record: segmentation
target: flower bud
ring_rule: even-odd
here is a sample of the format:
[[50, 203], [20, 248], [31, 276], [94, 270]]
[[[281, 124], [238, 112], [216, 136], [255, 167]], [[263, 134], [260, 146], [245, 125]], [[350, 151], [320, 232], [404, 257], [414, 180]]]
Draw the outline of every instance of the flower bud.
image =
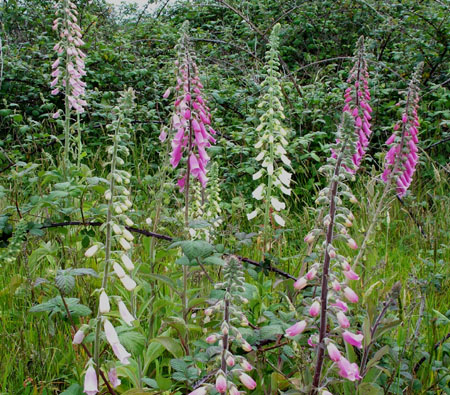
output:
[[232, 356], [228, 356], [227, 360], [226, 358], [226, 363], [229, 367], [233, 367], [235, 365], [235, 361], [233, 357]]
[[88, 258], [93, 256], [94, 255], [95, 255], [99, 248], [99, 245], [96, 244], [92, 246], [85, 252], [85, 257], [87, 257]]
[[126, 240], [131, 241], [135, 238], [134, 237], [127, 229], [123, 229], [123, 235]]
[[215, 383], [216, 390], [220, 393], [225, 393], [227, 388], [227, 382], [225, 377], [221, 374], [219, 374], [216, 379], [216, 385]]
[[122, 262], [127, 270], [130, 271], [132, 271], [134, 269], [134, 265], [131, 260], [126, 254], [122, 254], [121, 257]]
[[131, 291], [135, 289], [137, 284], [136, 283], [136, 282], [127, 275], [126, 275], [120, 279], [125, 288], [129, 291]]
[[101, 314], [104, 314], [109, 312], [110, 310], [110, 306], [109, 299], [105, 291], [102, 291], [100, 295], [99, 302], [99, 310]]

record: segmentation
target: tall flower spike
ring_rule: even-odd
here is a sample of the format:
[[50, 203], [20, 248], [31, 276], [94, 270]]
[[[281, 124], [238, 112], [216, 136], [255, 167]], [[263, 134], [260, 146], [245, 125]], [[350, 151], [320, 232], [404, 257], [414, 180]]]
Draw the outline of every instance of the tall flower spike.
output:
[[[178, 58], [175, 62], [176, 70], [177, 84], [174, 90], [175, 94], [174, 113], [171, 120], [172, 128], [175, 132], [172, 141], [171, 164], [175, 169], [185, 154], [187, 165], [187, 171], [178, 182], [181, 191], [183, 191], [190, 176], [196, 178], [205, 189], [207, 182], [207, 171], [206, 166], [210, 159], [206, 151], [209, 146], [216, 141], [212, 135], [217, 134], [211, 126], [211, 114], [202, 93], [203, 87], [199, 77], [199, 72], [189, 38], [188, 31], [188, 25], [186, 21], [181, 30], [181, 37], [177, 46]], [[171, 92], [166, 91], [163, 97], [168, 97]], [[160, 139], [164, 140], [165, 136], [161, 134]]]
[[[340, 252], [339, 241], [343, 242], [343, 246], [348, 245], [352, 248], [357, 245], [348, 233], [348, 221], [353, 218], [352, 212], [343, 205], [344, 197], [351, 202], [355, 198], [344, 180], [352, 178], [356, 165], [354, 160], [359, 136], [354, 133], [354, 116], [345, 110], [342, 115], [342, 121], [338, 128], [336, 135], [336, 142], [332, 148], [332, 154], [320, 171], [326, 174], [328, 181], [328, 186], [321, 190], [316, 203], [321, 206], [318, 210], [319, 215], [323, 218], [323, 226], [311, 230], [305, 238], [305, 242], [309, 244], [316, 240], [315, 255], [324, 257], [322, 267], [315, 263], [306, 274], [298, 279], [294, 286], [300, 290], [307, 285], [307, 281], [313, 281], [319, 272], [321, 276], [321, 290], [320, 301], [314, 301], [310, 307], [308, 321], [318, 321], [319, 333], [315, 340], [310, 342], [317, 351], [317, 359], [313, 381], [313, 394], [317, 394], [321, 380], [321, 374], [326, 348], [331, 359], [339, 362], [340, 354], [336, 343], [330, 343], [328, 336], [329, 318], [334, 319], [338, 324], [335, 331], [341, 332], [344, 340], [359, 347], [362, 341], [362, 335], [353, 335], [344, 330], [351, 325], [344, 313], [349, 307], [339, 299], [344, 298], [355, 304], [358, 300], [358, 296], [349, 286], [340, 286], [350, 279], [358, 279], [357, 273], [353, 272], [347, 260]], [[310, 325], [308, 322], [308, 327], [315, 328], [317, 324]], [[293, 330], [289, 327], [287, 335]], [[358, 377], [356, 373], [351, 377]]]
[[[126, 158], [130, 154], [126, 144], [130, 137], [129, 133], [131, 122], [129, 115], [133, 109], [135, 96], [134, 91], [130, 88], [122, 94], [119, 100], [119, 105], [112, 110], [113, 120], [107, 127], [113, 144], [106, 150], [111, 159], [109, 163], [111, 167], [110, 172], [107, 177], [109, 183], [109, 187], [104, 194], [107, 205], [107, 211], [105, 225], [101, 228], [105, 231], [104, 258], [103, 262], [104, 268], [98, 310], [96, 320], [96, 326], [94, 342], [94, 362], [98, 370], [101, 366], [100, 357], [100, 346], [102, 329], [114, 353], [121, 363], [128, 364], [130, 355], [120, 342], [114, 326], [105, 316], [111, 309], [110, 300], [118, 300], [119, 313], [121, 318], [130, 326], [135, 319], [118, 296], [107, 295], [106, 291], [111, 268], [127, 290], [133, 290], [136, 286], [136, 282], [126, 273], [119, 261], [121, 260], [127, 270], [131, 271], [134, 267], [127, 253], [132, 247], [133, 235], [126, 229], [126, 225], [133, 223], [126, 213], [133, 207], [129, 197], [130, 193], [126, 185], [130, 183], [131, 174], [119, 167], [125, 163], [122, 157]], [[109, 379], [113, 386], [119, 382], [116, 375], [110, 375]], [[94, 255], [89, 252], [88, 257]], [[91, 247], [88, 251], [93, 251]]]
[[[292, 174], [284, 168], [290, 169], [291, 162], [287, 156], [286, 148], [288, 144], [288, 131], [283, 127], [282, 122], [285, 118], [283, 106], [281, 102], [282, 94], [279, 78], [280, 78], [278, 55], [280, 24], [276, 24], [272, 31], [269, 42], [269, 49], [266, 54], [267, 63], [264, 68], [266, 76], [265, 80], [261, 83], [262, 94], [258, 107], [263, 109], [263, 113], [260, 117], [260, 124], [255, 130], [261, 134], [255, 146], [260, 152], [255, 159], [261, 163], [261, 169], [252, 176], [254, 180], [264, 179], [251, 195], [257, 200], [264, 200], [264, 232], [267, 236], [269, 229], [269, 217], [272, 208], [274, 221], [281, 226], [285, 226], [285, 220], [278, 213], [286, 208], [285, 203], [281, 201], [281, 195], [291, 195], [290, 183]], [[262, 210], [259, 207], [247, 215], [249, 220], [256, 218]]]
[[[220, 348], [221, 352], [218, 353], [213, 351], [213, 355], [216, 355], [216, 363], [219, 368], [213, 371], [216, 377], [215, 386], [215, 390], [220, 393], [239, 394], [237, 387], [238, 379], [247, 389], [254, 389], [257, 385], [255, 381], [245, 372], [250, 372], [253, 368], [244, 356], [233, 355], [231, 347], [234, 343], [240, 346], [243, 350], [248, 352], [252, 351], [252, 346], [244, 339], [239, 326], [248, 326], [248, 320], [239, 308], [239, 304], [249, 302], [239, 294], [245, 290], [244, 285], [244, 279], [242, 266], [235, 256], [230, 256], [226, 261], [223, 269], [224, 277], [224, 282], [216, 284], [215, 289], [224, 291], [224, 295], [222, 299], [211, 300], [212, 306], [206, 309], [204, 322], [207, 323], [215, 313], [222, 313], [222, 321], [219, 331], [210, 335], [206, 338], [206, 342], [212, 346], [211, 350]], [[203, 393], [200, 388], [198, 393]], [[196, 394], [195, 391], [190, 394]]]
[[[57, 53], [57, 58], [52, 65], [52, 80], [50, 85], [52, 89], [51, 94], [56, 95], [61, 92], [64, 92], [66, 99], [66, 107], [72, 109], [79, 114], [83, 113], [87, 103], [84, 99], [85, 89], [86, 84], [82, 81], [82, 77], [86, 75], [84, 59], [86, 56], [80, 48], [84, 44], [80, 27], [77, 23], [77, 8], [75, 4], [69, 0], [62, 0], [55, 4], [57, 18], [53, 21], [53, 30], [57, 31], [59, 36], [60, 40], [53, 48]], [[60, 116], [58, 112], [54, 117]]]
[[422, 70], [423, 64], [420, 62], [409, 84], [402, 119], [394, 127], [394, 132], [385, 143], [391, 146], [385, 158], [385, 167], [382, 176], [383, 181], [387, 183], [390, 178], [396, 182], [397, 195], [400, 197], [404, 196], [411, 183], [412, 179], [418, 160], [418, 150], [417, 146], [418, 140], [418, 131], [419, 125], [418, 112], [419, 96], [420, 90], [418, 86], [419, 80]]
[[368, 145], [370, 136], [372, 132], [370, 122], [372, 109], [369, 103], [371, 98], [368, 83], [368, 70], [364, 45], [364, 38], [361, 36], [358, 41], [355, 53], [355, 63], [346, 82], [351, 85], [346, 89], [344, 94], [345, 104], [343, 111], [351, 115], [354, 121], [354, 129], [355, 133], [358, 138], [356, 142], [356, 152], [352, 155], [353, 167], [347, 167], [347, 171], [351, 173], [355, 173], [359, 167]]

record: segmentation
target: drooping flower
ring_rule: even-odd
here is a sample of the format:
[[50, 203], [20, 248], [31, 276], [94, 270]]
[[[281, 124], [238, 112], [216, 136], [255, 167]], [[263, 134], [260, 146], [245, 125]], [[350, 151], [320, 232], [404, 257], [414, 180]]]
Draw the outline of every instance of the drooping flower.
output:
[[340, 376], [349, 380], [352, 381], [358, 380], [362, 378], [359, 374], [359, 368], [357, 364], [355, 363], [351, 363], [344, 357], [342, 355], [338, 362], [339, 370], [339, 374]]
[[108, 372], [108, 378], [113, 388], [114, 388], [118, 387], [121, 383], [121, 381], [118, 377], [116, 368], [111, 368]]
[[294, 286], [295, 289], [299, 290], [303, 289], [307, 285], [307, 281], [305, 277], [301, 277], [295, 281]]
[[85, 251], [85, 255], [88, 259], [89, 258], [96, 254], [96, 253], [99, 249], [99, 245], [95, 244]]
[[347, 331], [344, 331], [342, 335], [344, 340], [345, 341], [349, 344], [355, 346], [359, 348], [362, 348], [362, 344], [363, 336], [362, 334], [355, 334], [351, 332]]
[[337, 348], [334, 344], [330, 342], [327, 346], [327, 349], [330, 359], [335, 362], [339, 361], [341, 357], [341, 354]]
[[112, 346], [115, 344], [119, 343], [119, 339], [117, 333], [114, 328], [114, 327], [108, 319], [104, 319], [104, 329], [107, 340], [110, 344]]
[[240, 363], [241, 367], [246, 371], [250, 371], [254, 368], [253, 367], [246, 359], [243, 359]]
[[286, 335], [292, 337], [293, 337], [303, 332], [305, 329], [307, 325], [306, 321], [304, 320], [302, 320], [293, 325], [286, 330]]
[[84, 382], [84, 392], [88, 395], [94, 395], [98, 393], [98, 384], [96, 372], [94, 367], [92, 365], [90, 366], [89, 366], [86, 372]]
[[104, 314], [109, 312], [110, 310], [110, 304], [109, 299], [105, 291], [103, 290], [100, 295], [99, 302], [99, 310], [101, 314]]
[[77, 344], [81, 344], [83, 342], [85, 335], [84, 331], [80, 329], [75, 333], [72, 344], [76, 345]]
[[350, 323], [348, 319], [342, 311], [340, 311], [336, 313], [336, 316], [339, 324], [341, 328], [348, 328], [350, 327]]
[[121, 299], [118, 303], [119, 312], [121, 316], [122, 319], [130, 326], [132, 326], [132, 323], [135, 319], [131, 313], [128, 310], [125, 304]]
[[344, 295], [347, 299], [349, 302], [353, 303], [357, 303], [359, 299], [357, 295], [351, 288], [347, 287], [344, 290]]

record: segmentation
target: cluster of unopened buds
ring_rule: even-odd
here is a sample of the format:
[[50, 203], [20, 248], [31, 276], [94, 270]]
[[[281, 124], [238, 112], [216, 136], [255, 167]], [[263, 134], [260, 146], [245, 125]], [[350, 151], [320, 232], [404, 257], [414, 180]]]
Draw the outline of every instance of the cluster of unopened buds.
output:
[[[202, 93], [203, 85], [200, 80], [197, 65], [194, 60], [194, 55], [190, 50], [187, 34], [183, 34], [178, 46], [180, 54], [179, 59], [175, 61], [177, 79], [177, 83], [174, 90], [175, 94], [174, 111], [171, 122], [175, 134], [172, 140], [172, 149], [170, 162], [175, 169], [183, 157], [183, 153], [187, 151], [187, 168], [190, 174], [200, 182], [204, 189], [208, 181], [206, 167], [210, 159], [206, 151], [216, 140], [211, 136], [217, 133], [211, 126], [211, 115]], [[177, 182], [181, 191], [185, 188], [187, 173]], [[168, 87], [162, 98], [168, 98], [173, 90]], [[159, 140], [164, 141], [167, 137], [167, 133], [163, 129]]]
[[[53, 23], [53, 30], [58, 31], [60, 40], [53, 48], [57, 53], [58, 57], [52, 65], [52, 71], [51, 75], [53, 79], [50, 85], [52, 89], [51, 93], [56, 96], [60, 91], [64, 91], [69, 104], [69, 108], [73, 109], [78, 113], [83, 113], [87, 102], [83, 99], [86, 84], [82, 81], [82, 77], [86, 75], [84, 59], [86, 56], [79, 47], [84, 45], [82, 38], [81, 30], [77, 22], [77, 17], [78, 13], [75, 4], [69, 0], [65, 0], [55, 5], [57, 17]], [[59, 111], [52, 116], [56, 119], [61, 115]]]
[[391, 178], [395, 179], [398, 197], [404, 196], [411, 183], [412, 179], [418, 160], [418, 129], [420, 125], [417, 111], [419, 103], [419, 89], [417, 85], [417, 81], [421, 68], [420, 64], [415, 74], [410, 83], [407, 95], [405, 107], [401, 121], [395, 124], [393, 133], [386, 142], [390, 147], [385, 159], [385, 167], [382, 178], [385, 183]]
[[216, 284], [217, 289], [226, 289], [224, 299], [216, 301], [213, 305], [205, 309], [205, 317], [204, 322], [209, 323], [212, 317], [217, 313], [223, 313], [223, 319], [219, 331], [210, 335], [206, 338], [206, 342], [212, 346], [218, 347], [222, 350], [217, 355], [217, 363], [221, 364], [215, 375], [215, 384], [205, 384], [191, 392], [190, 395], [202, 395], [216, 391], [222, 394], [227, 393], [233, 395], [241, 394], [232, 378], [234, 377], [238, 378], [242, 385], [248, 389], [253, 390], [257, 385], [254, 379], [247, 373], [253, 370], [252, 366], [244, 356], [237, 356], [232, 353], [230, 349], [232, 344], [240, 346], [244, 351], [249, 352], [253, 350], [252, 346], [244, 339], [238, 325], [245, 328], [249, 324], [247, 319], [237, 305], [249, 303], [247, 299], [238, 294], [244, 290], [244, 280], [242, 270], [239, 262], [233, 257], [226, 264], [224, 270], [225, 282]]

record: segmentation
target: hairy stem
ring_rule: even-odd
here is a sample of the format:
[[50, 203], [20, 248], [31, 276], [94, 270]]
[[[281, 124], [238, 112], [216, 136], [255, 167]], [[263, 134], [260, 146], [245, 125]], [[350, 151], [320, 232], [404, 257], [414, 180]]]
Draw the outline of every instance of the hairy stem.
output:
[[[114, 140], [113, 153], [111, 163], [110, 182], [109, 186], [111, 197], [108, 202], [108, 206], [106, 228], [105, 257], [105, 264], [102, 282], [102, 289], [106, 288], [110, 262], [111, 258], [112, 230], [111, 222], [112, 220], [113, 203], [115, 182], [114, 173], [115, 175], [118, 144], [118, 135], [120, 127], [120, 122], [119, 122], [115, 131]], [[94, 345], [94, 360], [97, 372], [100, 370], [99, 362], [99, 350], [100, 344], [101, 322], [101, 318], [100, 305], [98, 308], [96, 329]]]
[[338, 181], [341, 165], [346, 144], [345, 142], [337, 160], [333, 175], [333, 179], [331, 187], [330, 204], [329, 214], [330, 216], [330, 222], [327, 229], [325, 249], [325, 253], [321, 283], [321, 310], [319, 336], [318, 352], [312, 388], [310, 394], [314, 395], [318, 394], [317, 390], [319, 386], [324, 356], [324, 351], [325, 347], [324, 340], [327, 334], [327, 307], [328, 285], [330, 258], [328, 248], [333, 239], [333, 233], [336, 210], [336, 202], [335, 202], [338, 186]]

